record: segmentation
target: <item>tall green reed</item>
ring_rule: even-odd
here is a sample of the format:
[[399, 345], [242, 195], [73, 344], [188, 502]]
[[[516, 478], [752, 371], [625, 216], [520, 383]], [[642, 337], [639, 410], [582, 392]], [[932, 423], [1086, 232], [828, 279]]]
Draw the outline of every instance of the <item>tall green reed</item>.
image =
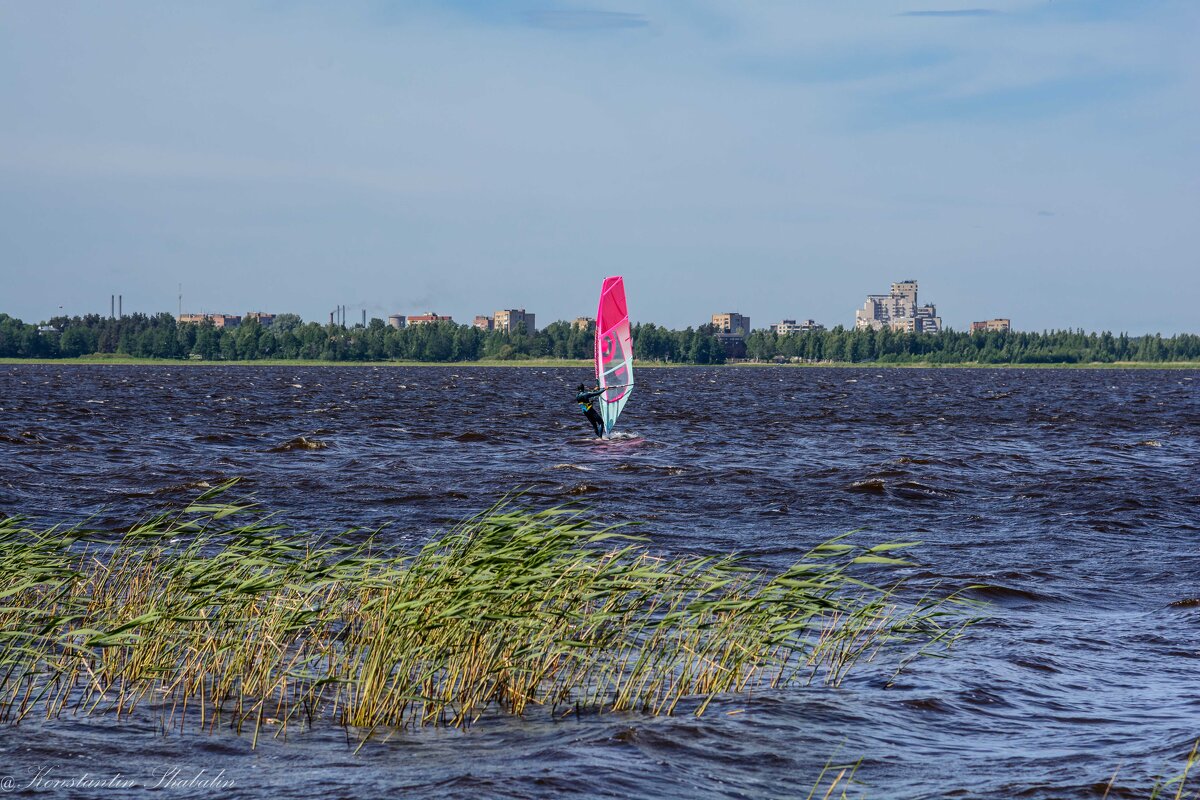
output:
[[860, 547], [844, 537], [817, 546], [781, 574], [769, 575], [734, 557], [658, 557], [622, 529], [597, 527], [581, 513], [560, 508], [532, 511], [503, 501], [409, 554], [339, 536], [323, 539], [291, 530], [249, 503], [219, 502], [223, 485], [180, 511], [151, 517], [117, 537], [81, 527], [36, 531], [19, 519], [0, 520], [0, 722], [17, 723], [33, 714], [53, 717], [68, 712], [129, 714], [148, 703], [171, 725], [227, 726], [255, 734], [328, 720], [369, 735], [375, 731], [426, 725], [467, 726], [488, 712], [522, 714], [533, 705], [560, 714], [612, 709], [669, 715], [684, 707], [699, 715], [716, 696], [817, 680], [837, 685], [855, 664], [904, 642], [906, 655], [951, 643], [969, 620], [958, 598], [921, 596], [908, 601], [901, 585], [881, 589], [864, 580], [862, 570], [884, 571], [907, 562], [895, 556], [912, 542]]

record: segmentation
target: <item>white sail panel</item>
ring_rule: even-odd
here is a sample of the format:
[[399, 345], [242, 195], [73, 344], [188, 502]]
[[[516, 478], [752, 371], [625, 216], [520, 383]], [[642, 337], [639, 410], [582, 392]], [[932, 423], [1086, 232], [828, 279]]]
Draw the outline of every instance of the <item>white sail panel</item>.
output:
[[633, 347], [631, 329], [627, 308], [623, 278], [619, 276], [607, 277], [603, 282], [597, 312], [595, 357], [597, 381], [607, 391], [598, 398], [598, 409], [604, 421], [606, 436], [611, 432], [633, 389]]

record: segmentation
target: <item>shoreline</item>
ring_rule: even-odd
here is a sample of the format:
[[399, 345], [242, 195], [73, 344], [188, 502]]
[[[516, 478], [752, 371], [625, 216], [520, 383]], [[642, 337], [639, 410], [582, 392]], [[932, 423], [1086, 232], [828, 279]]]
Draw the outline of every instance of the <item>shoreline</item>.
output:
[[[50, 359], [0, 358], [0, 365], [54, 365], [87, 366], [265, 367], [270, 366], [371, 368], [420, 367], [451, 367], [474, 368], [511, 367], [522, 368], [593, 368], [593, 362], [589, 360], [551, 359], [532, 359], [422, 362], [418, 361], [339, 361], [272, 359], [217, 361], [116, 357], [81, 357]], [[989, 363], [969, 362], [951, 363], [913, 362], [901, 363], [872, 361], [864, 362], [776, 363], [747, 361], [723, 364], [690, 364], [634, 361], [635, 366], [646, 368], [754, 368], [776, 367], [808, 369], [838, 368], [883, 369], [1142, 369], [1177, 370], [1200, 369], [1200, 362], [1098, 362], [1076, 363]]]

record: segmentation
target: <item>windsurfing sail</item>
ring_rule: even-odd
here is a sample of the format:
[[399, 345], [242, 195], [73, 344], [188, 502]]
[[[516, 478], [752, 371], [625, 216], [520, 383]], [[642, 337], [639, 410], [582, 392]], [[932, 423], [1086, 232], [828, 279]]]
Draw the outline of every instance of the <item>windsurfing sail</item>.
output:
[[603, 419], [605, 437], [611, 432], [633, 389], [633, 343], [622, 276], [605, 277], [601, 290], [596, 321], [595, 363], [598, 385], [607, 389], [598, 399], [597, 407]]

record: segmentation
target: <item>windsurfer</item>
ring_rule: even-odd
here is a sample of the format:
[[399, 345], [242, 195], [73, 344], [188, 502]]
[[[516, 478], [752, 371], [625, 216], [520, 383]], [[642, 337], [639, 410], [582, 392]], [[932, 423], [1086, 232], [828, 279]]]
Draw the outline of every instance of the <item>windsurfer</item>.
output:
[[604, 420], [593, 404], [593, 400], [605, 392], [605, 388], [599, 387], [594, 390], [587, 390], [583, 384], [579, 384], [575, 401], [580, 404], [581, 409], [592, 425], [597, 436], [604, 436]]

